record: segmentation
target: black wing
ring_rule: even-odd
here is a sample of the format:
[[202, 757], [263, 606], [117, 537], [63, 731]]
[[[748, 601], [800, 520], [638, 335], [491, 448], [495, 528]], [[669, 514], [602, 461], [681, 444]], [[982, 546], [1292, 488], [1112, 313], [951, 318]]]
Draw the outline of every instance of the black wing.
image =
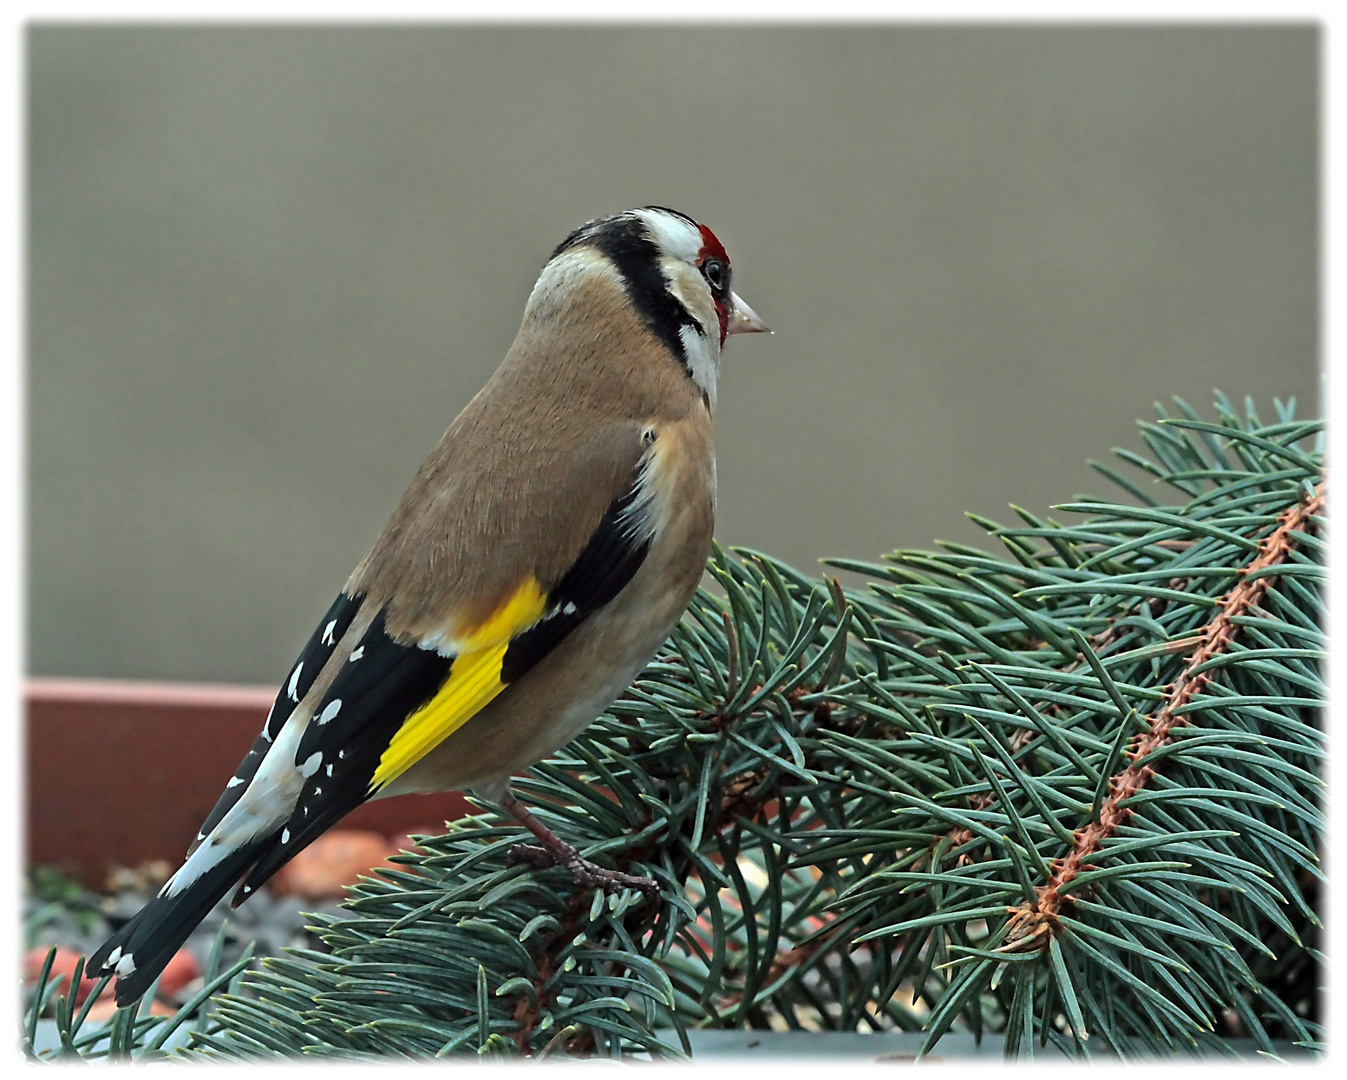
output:
[[[388, 636], [381, 611], [320, 702], [296, 752], [296, 764], [315, 770], [306, 780], [294, 814], [255, 865], [235, 897], [236, 904], [261, 885], [301, 849], [373, 794], [372, 781], [385, 751], [406, 720], [437, 695], [451, 679], [456, 658]], [[512, 639], [503, 656], [498, 678], [505, 687], [516, 681], [556, 647], [590, 615], [616, 597], [640, 568], [650, 548], [650, 533], [639, 524], [640, 468], [626, 492], [612, 503], [576, 561], [546, 597], [545, 616]]]

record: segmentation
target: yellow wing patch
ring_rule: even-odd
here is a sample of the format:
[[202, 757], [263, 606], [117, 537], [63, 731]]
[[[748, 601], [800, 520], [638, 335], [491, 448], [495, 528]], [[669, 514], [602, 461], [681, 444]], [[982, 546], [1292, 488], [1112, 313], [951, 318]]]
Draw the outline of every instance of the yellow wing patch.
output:
[[460, 655], [478, 652], [499, 644], [506, 644], [519, 633], [535, 623], [542, 616], [546, 603], [546, 597], [538, 581], [530, 576], [496, 611], [477, 627], [455, 637]]
[[477, 713], [505, 688], [500, 675], [505, 654], [513, 637], [537, 622], [545, 609], [546, 597], [536, 579], [531, 577], [479, 626], [457, 638], [461, 652], [453, 659], [449, 677], [434, 698], [405, 720], [383, 753], [370, 785], [371, 791], [378, 789], [403, 773]]

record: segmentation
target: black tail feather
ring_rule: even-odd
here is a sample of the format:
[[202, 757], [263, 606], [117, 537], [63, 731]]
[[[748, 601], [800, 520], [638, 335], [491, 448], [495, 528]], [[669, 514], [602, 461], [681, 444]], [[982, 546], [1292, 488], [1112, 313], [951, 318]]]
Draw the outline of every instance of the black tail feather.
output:
[[305, 825], [300, 825], [293, 816], [286, 828], [295, 831], [284, 844], [277, 838], [255, 851], [255, 862], [232, 900], [232, 906], [236, 907], [262, 886], [287, 863], [316, 840], [332, 826], [368, 798], [362, 792], [361, 796], [343, 799], [326, 807]]
[[130, 1005], [145, 993], [198, 925], [240, 877], [272, 838], [268, 838], [248, 845], [232, 853], [176, 895], [155, 897], [91, 955], [86, 966], [86, 978], [98, 978], [126, 965], [128, 956], [133, 969], [117, 975], [115, 997], [118, 1007]]

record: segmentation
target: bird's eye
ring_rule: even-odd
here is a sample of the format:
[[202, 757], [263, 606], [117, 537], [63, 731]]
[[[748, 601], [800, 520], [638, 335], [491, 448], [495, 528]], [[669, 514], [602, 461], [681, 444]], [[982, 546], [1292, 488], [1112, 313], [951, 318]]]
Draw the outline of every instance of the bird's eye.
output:
[[725, 285], [727, 274], [727, 268], [720, 260], [712, 258], [705, 261], [702, 267], [702, 273], [713, 290], [720, 291]]

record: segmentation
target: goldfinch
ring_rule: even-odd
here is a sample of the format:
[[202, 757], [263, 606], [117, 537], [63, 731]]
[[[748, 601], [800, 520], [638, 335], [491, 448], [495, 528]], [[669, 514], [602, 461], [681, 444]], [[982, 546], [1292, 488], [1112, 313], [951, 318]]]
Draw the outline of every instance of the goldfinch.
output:
[[90, 957], [89, 978], [115, 972], [118, 1005], [138, 999], [211, 908], [234, 886], [236, 906], [314, 839], [364, 801], [410, 792], [469, 790], [504, 807], [540, 840], [546, 856], [588, 885], [651, 888], [653, 882], [596, 866], [547, 829], [509, 792], [509, 778], [574, 738], [633, 681], [671, 631], [697, 587], [711, 545], [716, 489], [712, 425], [722, 348], [728, 335], [768, 331], [762, 320], [732, 291], [730, 260], [712, 230], [677, 211], [649, 205], [583, 224], [557, 246], [531, 292], [517, 336], [501, 365], [450, 426], [416, 475], [378, 539], [354, 571], [287, 674], [263, 729], [199, 831], [183, 863], [154, 898]]

